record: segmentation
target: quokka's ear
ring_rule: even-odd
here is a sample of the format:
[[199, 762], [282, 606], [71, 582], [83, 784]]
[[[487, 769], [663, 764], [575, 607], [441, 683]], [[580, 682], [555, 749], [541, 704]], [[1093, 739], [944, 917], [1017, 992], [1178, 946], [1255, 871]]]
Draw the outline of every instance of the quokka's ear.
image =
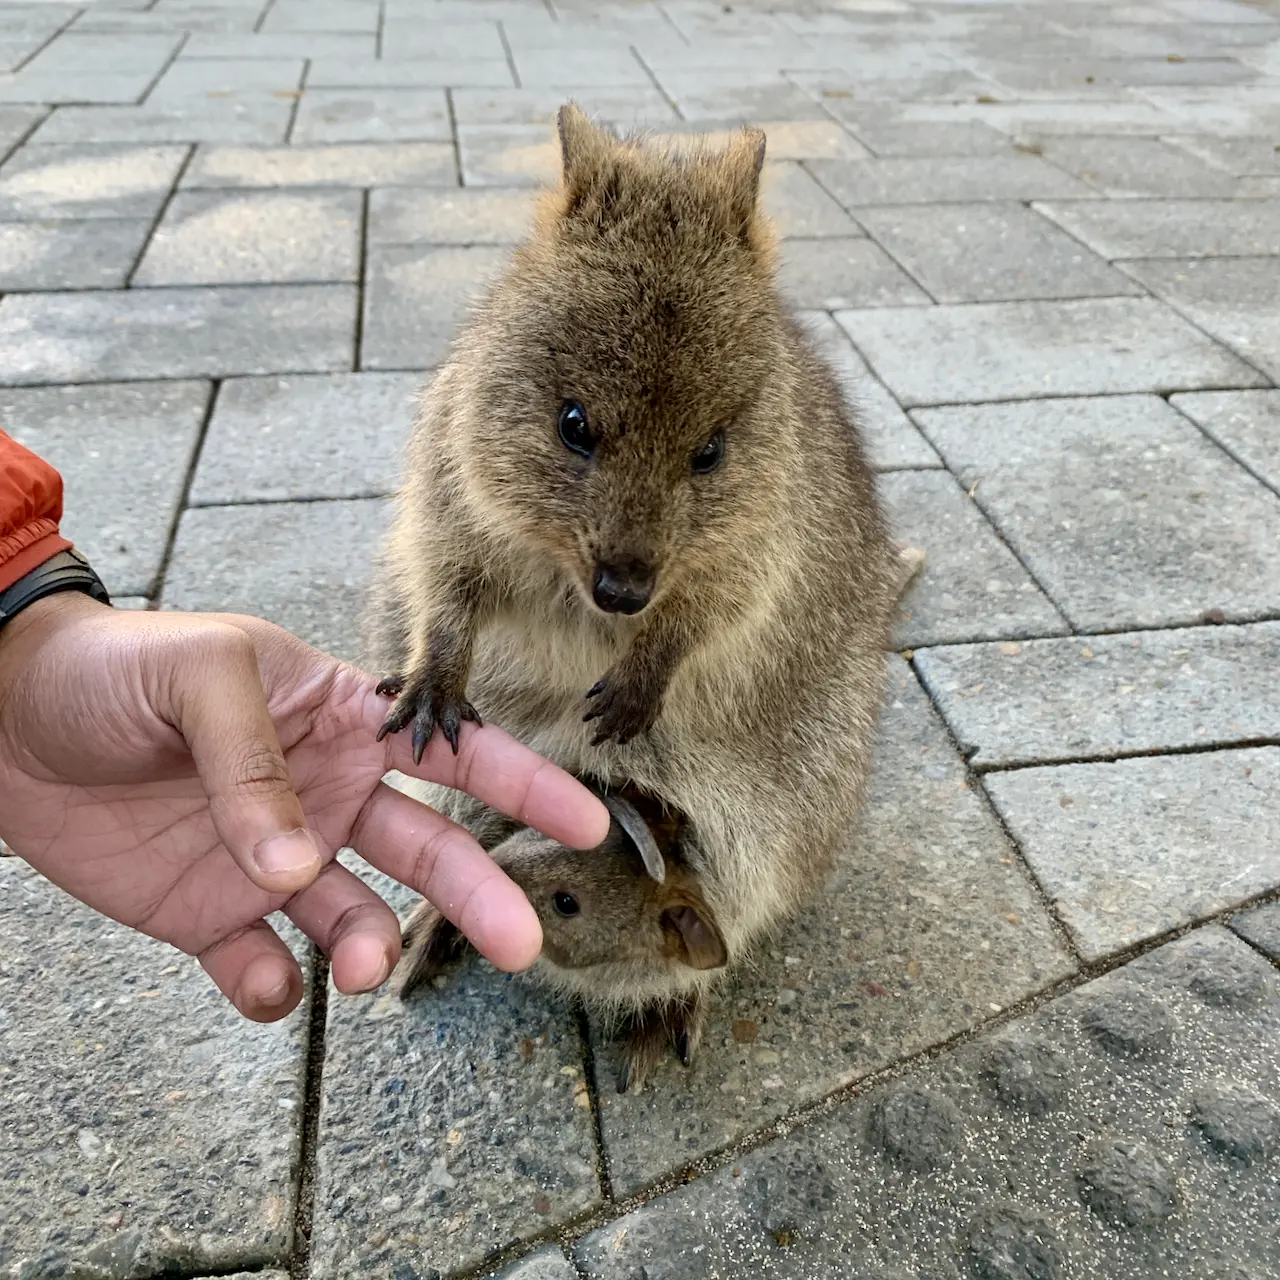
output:
[[557, 120], [562, 162], [562, 187], [567, 199], [567, 212], [573, 211], [600, 176], [603, 169], [619, 144], [614, 136], [595, 125], [576, 104], [568, 102], [559, 109]]
[[727, 148], [714, 162], [714, 181], [717, 188], [717, 196], [723, 207], [731, 228], [744, 239], [748, 238], [756, 216], [761, 174], [766, 151], [766, 137], [763, 130], [748, 128], [739, 132], [732, 140]]

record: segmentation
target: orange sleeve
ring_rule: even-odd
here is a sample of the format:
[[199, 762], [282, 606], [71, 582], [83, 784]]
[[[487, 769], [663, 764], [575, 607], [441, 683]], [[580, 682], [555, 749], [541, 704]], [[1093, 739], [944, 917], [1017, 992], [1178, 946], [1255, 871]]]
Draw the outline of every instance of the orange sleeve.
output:
[[59, 534], [59, 523], [62, 516], [63, 486], [61, 477], [56, 470], [0, 430], [0, 590], [5, 589], [53, 556], [73, 545]]

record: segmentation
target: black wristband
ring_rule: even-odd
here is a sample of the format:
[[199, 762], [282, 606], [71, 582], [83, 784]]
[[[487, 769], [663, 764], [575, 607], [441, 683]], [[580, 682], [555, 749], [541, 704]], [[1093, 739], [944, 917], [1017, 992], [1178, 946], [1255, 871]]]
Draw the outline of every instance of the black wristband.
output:
[[63, 591], [75, 591], [87, 594], [101, 603], [111, 605], [110, 597], [104, 585], [83, 556], [73, 549], [59, 553], [40, 565], [0, 593], [0, 629], [23, 609], [40, 599]]

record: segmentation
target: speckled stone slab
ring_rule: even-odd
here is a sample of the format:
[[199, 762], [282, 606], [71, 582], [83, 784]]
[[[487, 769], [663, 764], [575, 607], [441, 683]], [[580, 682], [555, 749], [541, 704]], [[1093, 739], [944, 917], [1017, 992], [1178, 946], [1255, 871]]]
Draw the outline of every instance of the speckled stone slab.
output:
[[796, 1280], [842, 1276], [870, 1280], [1145, 1280], [1164, 1275], [1226, 1279], [1272, 1276], [1280, 1189], [1274, 1166], [1280, 1150], [1280, 975], [1245, 945], [1216, 927], [1162, 948], [844, 1106], [829, 1117], [737, 1160], [589, 1235], [574, 1250], [580, 1271], [594, 1280], [736, 1280], [746, 1276]]
[[1253, 945], [1264, 952], [1274, 961], [1280, 964], [1280, 903], [1272, 903], [1240, 913], [1227, 922], [1234, 931]]
[[[356, 998], [330, 997], [318, 1143], [318, 1166], [311, 1262], [313, 1280], [347, 1280], [355, 1274], [430, 1277], [478, 1266], [486, 1257], [589, 1209], [600, 1200], [593, 1126], [580, 1037], [572, 1014], [519, 979], [496, 972], [475, 957], [406, 1002], [387, 990]], [[365, 869], [365, 878], [404, 915], [416, 898], [407, 890]]]
[[[280, 1024], [261, 1025], [240, 1018], [193, 959], [83, 908], [15, 858], [0, 859], [0, 1178], [0, 1274], [8, 1280], [117, 1280], [284, 1262], [292, 1235], [305, 1060], [306, 1004]], [[300, 955], [306, 946], [286, 924], [281, 929]]]
[[578, 1280], [579, 1274], [566, 1258], [561, 1250], [554, 1246], [548, 1246], [497, 1274], [496, 1280]]
[[1245, 901], [1280, 884], [1280, 815], [1274, 801], [1280, 793], [1280, 748], [1266, 747], [1018, 770], [987, 775], [984, 784], [1009, 829], [1087, 959], [1096, 960]]
[[1280, 623], [1267, 622], [1241, 626], [1215, 626], [1009, 643], [959, 645], [917, 649], [914, 662], [928, 690], [960, 742], [975, 750], [969, 761], [976, 769], [1280, 739], [1280, 690], [1274, 675], [1280, 668]]
[[714, 1001], [706, 1037], [692, 1069], [668, 1059], [640, 1094], [618, 1095], [615, 1086], [619, 1060], [615, 1043], [602, 1039], [596, 1054], [603, 1135], [614, 1194], [627, 1194], [860, 1077], [960, 1032], [1069, 973], [1072, 967], [1017, 859], [992, 814], [968, 788], [962, 763], [906, 664], [894, 658], [870, 797], [860, 827], [828, 885], [798, 922]]

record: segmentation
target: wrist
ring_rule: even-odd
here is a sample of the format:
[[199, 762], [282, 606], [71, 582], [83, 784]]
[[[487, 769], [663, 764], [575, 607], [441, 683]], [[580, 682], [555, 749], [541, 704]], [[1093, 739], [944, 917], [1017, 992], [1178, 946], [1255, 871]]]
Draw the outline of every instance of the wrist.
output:
[[[110, 605], [110, 599], [104, 586], [85, 558], [72, 548], [68, 547], [39, 562], [22, 576], [0, 590], [0, 645], [22, 619], [50, 598], [76, 597], [96, 601], [103, 605]], [[54, 612], [40, 608], [38, 615], [47, 618]]]

